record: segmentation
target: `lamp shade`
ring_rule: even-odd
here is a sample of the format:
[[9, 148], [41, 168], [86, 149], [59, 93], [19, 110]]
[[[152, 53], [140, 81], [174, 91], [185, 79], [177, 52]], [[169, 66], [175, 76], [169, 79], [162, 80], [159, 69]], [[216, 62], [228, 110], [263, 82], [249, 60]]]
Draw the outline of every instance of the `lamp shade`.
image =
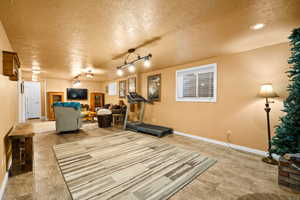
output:
[[273, 87], [271, 83], [265, 83], [267, 84], [262, 84], [260, 87], [259, 95], [260, 97], [269, 98], [280, 97], [274, 92]]

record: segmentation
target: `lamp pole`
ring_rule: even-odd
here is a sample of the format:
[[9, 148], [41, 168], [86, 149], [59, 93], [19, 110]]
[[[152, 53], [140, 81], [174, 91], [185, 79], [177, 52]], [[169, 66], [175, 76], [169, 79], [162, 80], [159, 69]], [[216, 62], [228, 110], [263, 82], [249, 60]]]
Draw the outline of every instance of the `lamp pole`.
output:
[[264, 111], [265, 109], [267, 117], [267, 122], [268, 138], [268, 147], [269, 157], [271, 157], [270, 151], [271, 149], [271, 138], [270, 123], [269, 114], [271, 110], [270, 106], [269, 108], [269, 102], [267, 97], [266, 100]]
[[264, 157], [262, 160], [267, 163], [269, 164], [276, 165], [279, 163], [277, 161], [273, 159], [271, 152], [271, 138], [270, 121], [270, 115], [269, 117], [271, 109], [269, 105], [270, 102], [269, 101], [268, 97], [266, 97], [266, 101], [264, 110], [265, 110], [267, 117], [267, 123], [268, 139], [268, 157]]

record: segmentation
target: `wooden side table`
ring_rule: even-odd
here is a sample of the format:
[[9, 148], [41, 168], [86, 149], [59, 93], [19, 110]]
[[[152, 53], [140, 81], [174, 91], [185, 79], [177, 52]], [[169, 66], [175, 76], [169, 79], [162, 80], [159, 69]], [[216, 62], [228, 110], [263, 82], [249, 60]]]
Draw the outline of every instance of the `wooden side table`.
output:
[[9, 135], [10, 141], [11, 139], [12, 149], [12, 165], [10, 173], [11, 176], [13, 176], [24, 173], [32, 171], [33, 167], [33, 138], [34, 134], [33, 132], [32, 125], [31, 124], [21, 123], [23, 124], [18, 124], [15, 129]]
[[116, 125], [122, 125], [124, 120], [124, 115], [122, 114], [112, 114], [113, 118], [113, 124]]

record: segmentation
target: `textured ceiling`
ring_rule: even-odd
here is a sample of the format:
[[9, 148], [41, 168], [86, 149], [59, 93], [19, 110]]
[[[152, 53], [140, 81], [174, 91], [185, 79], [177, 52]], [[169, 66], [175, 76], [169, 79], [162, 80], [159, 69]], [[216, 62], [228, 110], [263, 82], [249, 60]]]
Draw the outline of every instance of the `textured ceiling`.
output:
[[[22, 65], [23, 71], [29, 71], [33, 65], [39, 64], [42, 70], [41, 76], [47, 77], [71, 79], [78, 70], [91, 66], [96, 74], [93, 80], [105, 80], [115, 78], [115, 67], [123, 63], [123, 59], [112, 59], [133, 47], [142, 46], [136, 51], [142, 55], [153, 53], [153, 60], [152, 69], [162, 68], [185, 63], [209, 57], [244, 51], [287, 41], [287, 37], [293, 28], [300, 26], [300, 0], [83, 0], [1, 0], [0, 9], [0, 17], [14, 50], [18, 52]], [[251, 31], [250, 26], [257, 23], [266, 23], [265, 29]]]

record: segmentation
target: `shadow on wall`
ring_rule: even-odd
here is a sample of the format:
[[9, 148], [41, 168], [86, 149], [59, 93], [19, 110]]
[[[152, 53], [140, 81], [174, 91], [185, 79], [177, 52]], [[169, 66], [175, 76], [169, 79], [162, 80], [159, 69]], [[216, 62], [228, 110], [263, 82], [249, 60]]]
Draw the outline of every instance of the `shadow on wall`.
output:
[[[246, 106], [240, 109], [238, 114], [241, 116], [250, 114], [251, 116], [252, 121], [259, 129], [264, 130], [266, 129], [266, 114], [264, 110], [265, 106], [265, 100], [263, 99], [255, 99], [252, 101]], [[277, 124], [278, 123], [274, 124], [275, 122], [279, 122], [279, 117], [277, 116], [281, 116], [284, 114], [281, 110], [283, 106], [283, 101], [279, 99], [276, 99], [274, 103], [270, 104], [271, 110], [270, 114], [272, 125], [271, 123], [271, 128], [277, 125]]]

